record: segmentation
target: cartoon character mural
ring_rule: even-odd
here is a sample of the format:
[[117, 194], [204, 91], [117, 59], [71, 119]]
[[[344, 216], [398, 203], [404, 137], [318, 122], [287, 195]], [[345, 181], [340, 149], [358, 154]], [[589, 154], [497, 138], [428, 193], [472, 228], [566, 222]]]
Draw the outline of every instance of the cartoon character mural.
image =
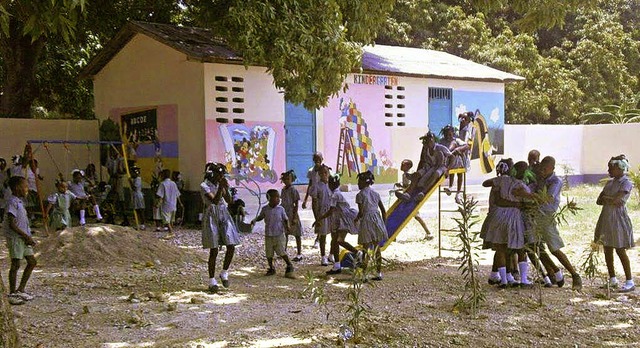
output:
[[243, 125], [223, 125], [218, 126], [225, 149], [225, 162], [228, 172], [234, 174], [239, 174], [250, 178], [258, 182], [266, 182], [275, 183], [278, 178], [273, 167], [273, 161], [276, 143], [276, 131], [270, 126], [259, 125], [249, 128]]

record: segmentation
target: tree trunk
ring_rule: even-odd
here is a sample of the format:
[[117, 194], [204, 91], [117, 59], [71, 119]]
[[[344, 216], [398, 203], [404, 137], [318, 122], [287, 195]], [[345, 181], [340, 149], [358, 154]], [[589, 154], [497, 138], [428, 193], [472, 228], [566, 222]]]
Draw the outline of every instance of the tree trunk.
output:
[[6, 295], [6, 291], [1, 276], [0, 277], [0, 348], [14, 348], [20, 346], [16, 329], [13, 319], [13, 314], [11, 306], [8, 302]]
[[18, 24], [16, 20], [11, 20], [9, 27], [9, 36], [0, 33], [0, 53], [4, 62], [5, 68], [5, 79], [2, 93], [0, 96], [0, 117], [25, 118], [31, 118], [31, 106], [37, 95], [35, 73], [36, 65], [40, 57], [45, 42], [42, 38], [32, 41], [31, 36], [24, 36], [22, 33], [22, 26]]

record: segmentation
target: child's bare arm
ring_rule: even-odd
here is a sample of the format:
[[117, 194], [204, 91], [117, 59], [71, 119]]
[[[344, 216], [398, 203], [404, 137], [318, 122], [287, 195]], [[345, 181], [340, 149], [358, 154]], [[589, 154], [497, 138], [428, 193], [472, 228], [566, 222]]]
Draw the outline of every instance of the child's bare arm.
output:
[[492, 178], [493, 179], [488, 179], [483, 182], [482, 185], [484, 187], [493, 187], [494, 185], [494, 179]]
[[378, 206], [381, 212], [382, 216], [382, 218], [386, 225], [386, 210], [382, 201], [379, 201]]
[[362, 216], [362, 205], [361, 203], [357, 203], [358, 207], [358, 212], [354, 220], [356, 223]]
[[320, 225], [321, 221], [327, 218], [332, 215], [335, 210], [335, 207], [330, 207], [328, 211], [321, 215], [321, 216], [316, 218], [316, 221], [311, 225], [314, 226]]
[[302, 205], [302, 208], [305, 209], [306, 209], [306, 205], [309, 195], [309, 194], [311, 187], [311, 182], [309, 182]]

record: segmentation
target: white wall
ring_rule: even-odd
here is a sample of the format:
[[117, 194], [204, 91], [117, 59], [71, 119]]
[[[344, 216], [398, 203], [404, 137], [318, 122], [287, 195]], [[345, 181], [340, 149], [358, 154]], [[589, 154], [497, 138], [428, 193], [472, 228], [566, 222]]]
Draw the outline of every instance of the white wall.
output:
[[558, 164], [569, 164], [576, 175], [587, 175], [606, 174], [608, 161], [611, 157], [621, 154], [626, 154], [634, 170], [640, 163], [640, 124], [610, 125], [505, 125], [505, 156], [520, 160], [526, 160], [527, 154], [531, 149], [538, 149], [543, 156], [550, 155], [555, 157]]

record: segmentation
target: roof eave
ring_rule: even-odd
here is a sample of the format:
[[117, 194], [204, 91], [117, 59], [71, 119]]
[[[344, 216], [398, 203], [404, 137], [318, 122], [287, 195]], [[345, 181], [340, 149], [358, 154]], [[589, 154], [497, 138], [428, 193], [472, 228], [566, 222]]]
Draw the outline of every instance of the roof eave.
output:
[[[506, 83], [524, 81], [526, 78], [515, 75], [512, 75], [515, 77], [497, 78], [491, 78], [469, 77], [452, 76], [431, 74], [419, 74], [415, 73], [395, 72], [368, 69], [364, 69], [360, 72], [364, 73], [375, 74], [381, 75], [380, 74], [395, 76], [422, 78], [447, 79], [452, 80], [467, 81], [490, 82]], [[360, 71], [357, 71], [353, 73], [359, 73]]]

